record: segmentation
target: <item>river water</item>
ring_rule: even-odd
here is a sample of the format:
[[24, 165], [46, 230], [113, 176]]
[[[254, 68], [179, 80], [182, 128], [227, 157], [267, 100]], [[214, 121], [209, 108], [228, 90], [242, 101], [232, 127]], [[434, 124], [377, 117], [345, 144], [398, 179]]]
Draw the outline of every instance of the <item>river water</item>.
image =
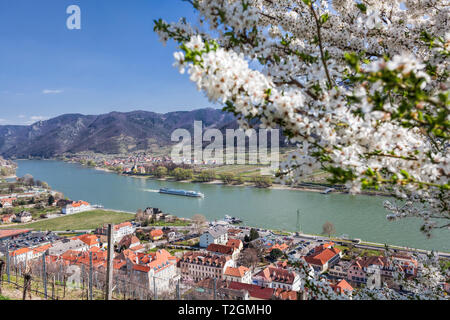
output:
[[[383, 204], [385, 197], [367, 196], [354, 196], [343, 194], [335, 194], [323, 195], [319, 193], [290, 190], [279, 190], [191, 183], [184, 183], [161, 181], [119, 175], [60, 161], [37, 161], [19, 160], [17, 175], [31, 174], [35, 178], [46, 182], [54, 189], [63, 193], [67, 197], [74, 200], [84, 200], [94, 204], [100, 204], [107, 208], [135, 212], [138, 208], [155, 207], [160, 208], [164, 212], [187, 218], [199, 213], [205, 216], [208, 220], [223, 219], [225, 214], [242, 218], [245, 225], [282, 230], [296, 231], [298, 208], [300, 212], [300, 224], [302, 233], [319, 234], [325, 221], [331, 221], [335, 226], [337, 235], [344, 234], [367, 241], [425, 249], [450, 252], [450, 232], [446, 230], [437, 230], [431, 239], [427, 239], [419, 230], [420, 221], [413, 218], [394, 222], [388, 222]], [[205, 194], [205, 198], [201, 199], [161, 194], [156, 191], [163, 187], [198, 191]]]

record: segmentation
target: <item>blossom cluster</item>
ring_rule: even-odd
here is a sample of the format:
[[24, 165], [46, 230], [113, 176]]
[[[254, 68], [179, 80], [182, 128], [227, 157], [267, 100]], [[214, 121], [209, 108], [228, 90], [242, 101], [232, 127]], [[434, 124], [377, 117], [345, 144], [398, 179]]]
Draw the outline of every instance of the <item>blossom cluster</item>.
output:
[[[245, 129], [251, 127], [252, 119], [258, 119], [262, 128], [281, 127], [289, 142], [299, 147], [281, 165], [277, 175], [282, 183], [296, 183], [316, 171], [322, 170], [330, 173], [330, 182], [347, 186], [352, 194], [366, 189], [379, 190], [391, 194], [396, 200], [386, 201], [385, 207], [390, 213], [386, 216], [392, 220], [409, 217], [421, 217], [424, 222], [421, 230], [429, 236], [434, 228], [450, 228], [450, 202], [448, 178], [450, 174], [450, 156], [447, 151], [449, 134], [449, 19], [450, 8], [448, 0], [370, 1], [337, 0], [331, 1], [292, 0], [267, 1], [263, 0], [197, 0], [192, 2], [199, 13], [200, 26], [194, 27], [182, 20], [178, 23], [157, 22], [155, 29], [163, 42], [170, 38], [179, 42], [181, 51], [175, 53], [175, 64], [183, 74], [187, 70], [191, 80], [213, 102], [225, 105], [224, 110], [237, 114], [239, 123]], [[211, 32], [204, 32], [206, 26]]]

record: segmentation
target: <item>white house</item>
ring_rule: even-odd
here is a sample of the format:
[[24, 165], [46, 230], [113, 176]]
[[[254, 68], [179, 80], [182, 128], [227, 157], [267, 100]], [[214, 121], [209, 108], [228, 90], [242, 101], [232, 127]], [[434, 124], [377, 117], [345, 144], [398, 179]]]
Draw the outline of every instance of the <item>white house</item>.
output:
[[227, 243], [228, 239], [228, 233], [226, 229], [222, 227], [218, 226], [210, 228], [200, 236], [200, 241], [199, 243], [200, 247], [206, 248], [211, 244], [221, 244], [225, 245]]
[[26, 211], [23, 211], [16, 215], [16, 216], [14, 220], [16, 222], [22, 223], [26, 223], [32, 221], [32, 214]]
[[49, 250], [49, 255], [54, 256], [59, 256], [69, 250], [78, 251], [82, 252], [90, 250], [90, 246], [78, 239], [74, 240], [71, 240], [67, 242], [61, 242], [63, 241], [53, 244], [53, 245]]
[[64, 207], [62, 209], [62, 213], [65, 214], [72, 214], [87, 211], [91, 210], [91, 207], [89, 203], [84, 201], [77, 201], [79, 202], [74, 202], [70, 204], [68, 204]]
[[225, 271], [223, 276], [223, 280], [228, 281], [233, 281], [243, 283], [251, 284], [252, 282], [252, 277], [250, 269], [243, 266], [240, 266], [236, 268], [232, 267], [227, 267]]
[[137, 230], [136, 229], [131, 223], [132, 222], [125, 222], [114, 226], [114, 237], [113, 235], [114, 242], [118, 242], [124, 237], [128, 235], [135, 234], [133, 233]]
[[139, 264], [133, 264], [132, 269], [132, 274], [131, 278], [138, 283], [142, 283], [144, 285], [150, 290], [154, 290], [154, 284], [159, 292], [166, 292], [172, 289], [170, 284], [179, 279], [179, 275], [177, 273], [176, 258], [172, 256], [166, 250], [162, 249], [151, 255], [149, 263]]
[[255, 275], [253, 279], [254, 284], [261, 286], [275, 289], [279, 288], [283, 290], [298, 291], [300, 290], [301, 280], [299, 275], [293, 271], [286, 270], [286, 269], [269, 266]]
[[33, 256], [33, 252], [31, 249], [27, 248], [22, 248], [9, 253], [11, 261], [12, 265], [13, 264], [27, 263], [27, 261], [32, 260]]

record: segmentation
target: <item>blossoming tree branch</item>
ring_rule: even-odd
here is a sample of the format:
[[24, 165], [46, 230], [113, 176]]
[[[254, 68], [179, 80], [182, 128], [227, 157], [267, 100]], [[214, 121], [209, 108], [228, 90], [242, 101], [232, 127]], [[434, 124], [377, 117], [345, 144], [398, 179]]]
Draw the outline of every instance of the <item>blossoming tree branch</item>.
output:
[[169, 23], [161, 19], [155, 22], [155, 29], [164, 43], [171, 38], [178, 43], [180, 50], [174, 54], [175, 64], [183, 74], [187, 70], [190, 77], [212, 102], [223, 104], [226, 111], [233, 112], [244, 129], [249, 128], [251, 120], [257, 119], [263, 128], [281, 128], [290, 141], [299, 147], [281, 166], [277, 175], [281, 182], [294, 183], [318, 169], [329, 173], [331, 183], [345, 184], [353, 195], [365, 189], [382, 190], [391, 194], [394, 200], [385, 202], [389, 219], [419, 217], [423, 219], [422, 231], [430, 237], [434, 228], [449, 228], [449, 186], [450, 160], [448, 152], [449, 136], [449, 57], [450, 37], [448, 0], [363, 1], [345, 0], [316, 1], [304, 0], [188, 0], [198, 13], [198, 21], [192, 24], [183, 19], [176, 23]]
[[242, 0], [195, 0], [189, 1], [198, 12], [199, 22], [192, 26], [183, 18], [177, 23], [168, 23], [162, 20], [154, 23], [162, 41], [173, 39], [179, 43], [181, 51], [175, 53], [176, 63], [182, 74], [187, 69], [190, 77], [212, 102], [224, 103], [224, 110], [237, 114], [241, 127], [247, 128], [251, 119], [259, 119], [263, 127], [281, 127], [292, 143], [296, 143], [298, 148], [281, 167], [278, 177], [282, 181], [293, 183], [318, 169], [330, 172], [330, 182], [345, 184], [353, 194], [368, 188], [390, 192], [398, 201], [387, 201], [384, 206], [391, 211], [387, 218], [394, 219], [413, 216], [423, 217], [422, 231], [430, 235], [433, 228], [449, 228], [449, 188], [448, 179], [450, 168], [448, 151], [449, 121], [448, 78], [449, 35], [449, 1], [441, 0], [380, 1]]

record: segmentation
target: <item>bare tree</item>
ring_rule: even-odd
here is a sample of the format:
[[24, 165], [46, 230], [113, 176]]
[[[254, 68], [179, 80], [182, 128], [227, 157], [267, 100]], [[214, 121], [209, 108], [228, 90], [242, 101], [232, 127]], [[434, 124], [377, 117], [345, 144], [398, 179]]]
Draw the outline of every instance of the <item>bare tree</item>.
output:
[[192, 220], [196, 229], [198, 233], [201, 233], [202, 230], [205, 223], [206, 223], [206, 217], [200, 214], [195, 214], [192, 218]]
[[239, 264], [249, 268], [254, 268], [257, 264], [259, 260], [258, 257], [258, 253], [256, 249], [252, 248], [247, 248], [240, 253], [238, 258], [238, 262]]
[[136, 213], [136, 221], [141, 222], [143, 221], [144, 216], [143, 211], [142, 209], [138, 209]]
[[249, 246], [249, 248], [251, 248], [255, 250], [257, 254], [258, 259], [261, 259], [265, 257], [266, 253], [266, 248], [262, 242], [263, 241], [258, 240], [254, 240], [256, 241], [251, 242]]
[[335, 225], [328, 221], [324, 223], [322, 227], [322, 233], [328, 235], [328, 237], [331, 237], [331, 235], [336, 233]]

